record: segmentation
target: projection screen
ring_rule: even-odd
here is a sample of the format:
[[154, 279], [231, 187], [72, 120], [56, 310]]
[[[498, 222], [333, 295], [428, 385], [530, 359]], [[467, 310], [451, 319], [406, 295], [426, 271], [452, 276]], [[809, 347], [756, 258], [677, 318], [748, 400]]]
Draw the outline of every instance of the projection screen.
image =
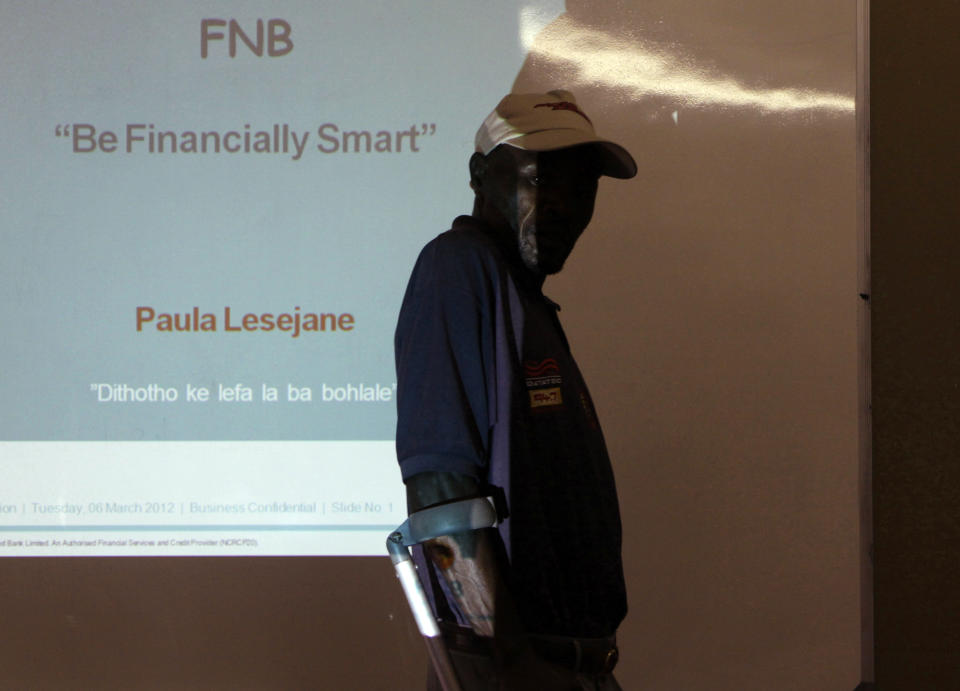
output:
[[[456, 2], [280, 3], [265, 7], [248, 3], [4, 3], [0, 69], [4, 89], [0, 179], [2, 374], [0, 396], [0, 555], [381, 555], [384, 535], [406, 515], [393, 449], [395, 413], [392, 335], [400, 298], [418, 249], [471, 205], [466, 170], [476, 124], [523, 62], [524, 44], [563, 10], [563, 2]], [[490, 40], [464, 42], [478, 32]]]

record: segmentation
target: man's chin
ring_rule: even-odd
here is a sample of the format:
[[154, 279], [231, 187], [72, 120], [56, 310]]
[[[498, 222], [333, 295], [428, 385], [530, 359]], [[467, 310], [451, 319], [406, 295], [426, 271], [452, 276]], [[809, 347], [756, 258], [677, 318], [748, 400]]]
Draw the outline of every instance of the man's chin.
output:
[[560, 259], [548, 257], [539, 258], [536, 264], [536, 272], [544, 276], [556, 274], [561, 271], [565, 263], [565, 258]]
[[525, 266], [533, 273], [543, 276], [551, 275], [560, 272], [564, 265], [568, 254], [561, 257], [556, 254], [537, 252], [521, 251], [521, 258]]
[[542, 273], [545, 275], [553, 275], [559, 273], [562, 269], [565, 263], [561, 262], [557, 265], [549, 266], [543, 269]]

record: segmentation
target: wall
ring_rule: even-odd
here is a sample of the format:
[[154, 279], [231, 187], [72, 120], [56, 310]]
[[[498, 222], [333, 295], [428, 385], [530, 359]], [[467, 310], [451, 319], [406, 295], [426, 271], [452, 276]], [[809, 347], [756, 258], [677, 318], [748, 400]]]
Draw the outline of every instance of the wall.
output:
[[956, 192], [956, 153], [960, 148], [955, 117], [943, 114], [956, 113], [955, 69], [960, 55], [955, 37], [960, 15], [958, 2], [937, 2], [907, 13], [899, 3], [874, 0], [871, 27], [875, 48], [871, 68], [872, 97], [872, 264], [875, 553], [877, 687], [886, 691], [960, 688], [960, 558], [960, 466], [957, 462], [960, 445], [960, 361], [957, 357], [960, 293], [957, 289], [957, 269], [960, 265]]

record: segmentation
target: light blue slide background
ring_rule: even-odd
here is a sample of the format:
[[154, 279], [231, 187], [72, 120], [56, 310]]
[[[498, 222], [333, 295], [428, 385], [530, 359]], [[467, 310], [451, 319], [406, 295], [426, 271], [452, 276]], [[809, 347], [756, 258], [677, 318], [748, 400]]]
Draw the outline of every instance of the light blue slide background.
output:
[[[466, 166], [476, 125], [511, 84], [524, 55], [519, 33], [522, 13], [549, 22], [563, 7], [559, 2], [405, 2], [314, 3], [188, 2], [3, 2], [0, 6], [0, 109], [5, 130], [0, 138], [0, 363], [0, 440], [96, 440], [391, 439], [395, 422], [394, 402], [323, 403], [320, 385], [393, 384], [392, 333], [406, 280], [419, 248], [472, 205]], [[302, 159], [271, 153], [149, 154], [141, 142], [133, 154], [123, 152], [126, 123], [153, 123], [157, 130], [271, 130], [275, 122], [310, 134]], [[294, 50], [284, 57], [256, 57], [241, 44], [231, 60], [226, 41], [211, 42], [208, 59], [200, 58], [200, 22], [205, 17], [236, 19], [248, 34], [255, 35], [257, 19], [282, 18], [291, 25]], [[304, 334], [295, 339], [282, 332], [232, 334], [221, 331], [224, 305], [234, 312], [351, 312], [357, 323], [351, 332]], [[436, 124], [436, 134], [418, 138], [418, 153], [325, 154], [316, 150], [318, 126], [330, 121], [342, 129], [405, 130], [425, 122]], [[135, 308], [141, 304], [165, 312], [213, 312], [219, 321], [216, 333], [163, 333], [135, 328]], [[172, 386], [180, 393], [177, 403], [97, 403], [92, 383]], [[54, 136], [57, 125], [87, 123], [121, 137], [117, 153], [72, 153], [70, 139]], [[210, 387], [241, 383], [253, 387], [253, 403], [187, 403], [185, 384]], [[286, 403], [286, 384], [313, 387], [313, 403]], [[281, 389], [277, 404], [258, 401], [263, 382]]]

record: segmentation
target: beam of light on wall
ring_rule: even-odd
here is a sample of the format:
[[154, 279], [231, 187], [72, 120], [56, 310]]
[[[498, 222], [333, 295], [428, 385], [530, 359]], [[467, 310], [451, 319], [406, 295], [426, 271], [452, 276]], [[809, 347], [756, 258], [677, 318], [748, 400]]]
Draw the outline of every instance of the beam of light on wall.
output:
[[542, 30], [565, 11], [565, 0], [542, 0], [535, 4], [523, 5], [519, 11], [519, 32], [520, 44], [524, 51], [528, 52], [532, 50], [535, 40]]
[[670, 51], [669, 47], [646, 45], [634, 38], [625, 38], [602, 31], [576, 25], [568, 15], [562, 30], [544, 32], [533, 40], [525, 32], [521, 21], [521, 37], [532, 56], [558, 63], [565, 63], [574, 70], [574, 82], [567, 86], [600, 85], [606, 88], [622, 90], [628, 98], [660, 97], [673, 100], [686, 107], [706, 106], [750, 109], [766, 113], [780, 113], [817, 111], [838, 114], [852, 113], [855, 107], [854, 96], [801, 88], [768, 88], [749, 86], [732, 76], [718, 73]]

